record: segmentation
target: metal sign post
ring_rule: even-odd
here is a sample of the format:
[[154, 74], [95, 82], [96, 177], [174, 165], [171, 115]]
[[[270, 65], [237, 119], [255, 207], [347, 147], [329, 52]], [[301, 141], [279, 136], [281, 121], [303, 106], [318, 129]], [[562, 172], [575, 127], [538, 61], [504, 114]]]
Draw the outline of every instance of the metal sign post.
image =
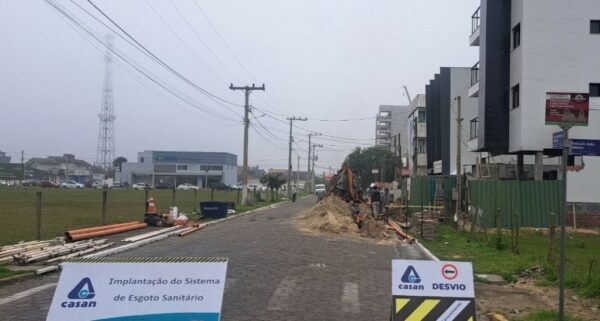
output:
[[545, 121], [545, 125], [559, 125], [562, 130], [562, 198], [561, 209], [559, 218], [560, 230], [560, 252], [559, 275], [559, 320], [564, 321], [564, 290], [565, 268], [565, 243], [566, 221], [567, 191], [567, 168], [569, 149], [571, 144], [568, 138], [569, 129], [573, 126], [587, 126], [589, 119], [589, 93], [571, 93], [549, 92], [546, 94]]

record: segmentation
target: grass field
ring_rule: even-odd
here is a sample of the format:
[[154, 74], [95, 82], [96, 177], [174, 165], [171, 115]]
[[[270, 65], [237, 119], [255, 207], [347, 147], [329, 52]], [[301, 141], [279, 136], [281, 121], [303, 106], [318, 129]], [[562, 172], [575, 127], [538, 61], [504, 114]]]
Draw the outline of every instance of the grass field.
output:
[[[93, 189], [76, 190], [52, 188], [5, 188], [0, 188], [0, 241], [0, 245], [9, 244], [24, 240], [32, 240], [36, 238], [36, 192], [42, 191], [42, 224], [41, 232], [42, 240], [62, 235], [66, 230], [99, 225], [102, 223], [102, 191]], [[142, 221], [145, 208], [145, 191], [129, 189], [112, 189], [108, 191], [107, 202], [107, 224], [126, 222], [136, 220]], [[198, 209], [198, 202], [211, 200], [211, 190], [201, 190], [196, 192], [196, 200], [193, 191], [176, 191], [175, 203], [178, 207], [180, 213], [192, 213]], [[171, 205], [172, 195], [172, 190], [151, 190], [149, 195], [154, 197], [159, 212], [167, 212]], [[238, 191], [214, 191], [214, 201], [234, 201], [237, 205]], [[236, 206], [236, 211], [240, 213], [255, 208], [267, 205], [270, 203], [260, 203], [252, 207]], [[262, 198], [266, 200], [266, 193], [263, 192]]]
[[[541, 232], [529, 231], [521, 231], [519, 241], [519, 254], [514, 254], [510, 249], [510, 235], [503, 236], [506, 249], [498, 250], [492, 242], [480, 241], [470, 241], [467, 233], [458, 232], [448, 225], [441, 225], [433, 241], [422, 241], [435, 255], [444, 260], [472, 261], [476, 273], [489, 273], [499, 275], [510, 281], [515, 280], [516, 276], [521, 272], [535, 266], [543, 266], [546, 273], [539, 282], [544, 285], [557, 285], [558, 257], [558, 232], [554, 253], [555, 263], [548, 263], [549, 243], [549, 238]], [[569, 233], [566, 239], [566, 275], [565, 282], [566, 286], [574, 289], [580, 294], [586, 297], [600, 297], [600, 236], [587, 234]], [[487, 238], [492, 239], [494, 235], [490, 234]]]

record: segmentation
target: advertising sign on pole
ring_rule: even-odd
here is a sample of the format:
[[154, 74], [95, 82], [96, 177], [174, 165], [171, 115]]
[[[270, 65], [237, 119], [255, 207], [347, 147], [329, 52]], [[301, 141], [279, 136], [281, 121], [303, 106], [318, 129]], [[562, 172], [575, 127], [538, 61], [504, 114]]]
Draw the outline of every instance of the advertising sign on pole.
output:
[[[570, 155], [583, 156], [600, 156], [600, 140], [590, 139], [570, 139], [571, 148], [570, 149]], [[557, 132], [553, 134], [553, 149], [562, 149], [563, 132]]]
[[157, 320], [190, 321], [195, 320], [218, 321], [220, 317], [227, 267], [227, 258], [103, 258], [89, 259], [81, 258], [64, 264], [46, 321], [78, 320], [83, 321], [109, 321], [139, 320], [152, 321]]
[[589, 108], [589, 93], [567, 93], [549, 92], [546, 94], [545, 125], [559, 125], [582, 126], [588, 126]]
[[476, 316], [472, 264], [467, 262], [429, 261], [413, 260], [392, 260], [392, 320], [437, 320], [476, 321]]

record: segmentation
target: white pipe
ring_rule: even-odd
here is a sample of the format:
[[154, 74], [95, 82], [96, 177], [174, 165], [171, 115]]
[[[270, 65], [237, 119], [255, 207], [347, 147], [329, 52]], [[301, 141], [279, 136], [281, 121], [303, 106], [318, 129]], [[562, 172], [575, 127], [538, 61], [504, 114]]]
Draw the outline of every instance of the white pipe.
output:
[[175, 227], [171, 227], [162, 229], [155, 231], [150, 232], [126, 238], [121, 241], [126, 242], [134, 242], [157, 235], [181, 228], [183, 226], [173, 226]]
[[107, 256], [113, 254], [119, 253], [131, 249], [136, 248], [143, 245], [158, 241], [180, 232], [179, 230], [175, 230], [167, 233], [161, 234], [157, 236], [130, 243], [128, 244], [113, 248], [99, 252], [84, 256], [84, 258], [94, 258]]

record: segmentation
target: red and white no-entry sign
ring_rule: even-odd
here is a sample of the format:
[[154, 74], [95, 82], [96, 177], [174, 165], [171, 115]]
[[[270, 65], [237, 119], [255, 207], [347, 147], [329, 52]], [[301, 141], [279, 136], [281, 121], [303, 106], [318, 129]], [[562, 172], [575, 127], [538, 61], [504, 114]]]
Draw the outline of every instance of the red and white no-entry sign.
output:
[[458, 277], [458, 271], [457, 267], [451, 264], [447, 264], [443, 266], [441, 271], [444, 278], [448, 280], [453, 280]]

